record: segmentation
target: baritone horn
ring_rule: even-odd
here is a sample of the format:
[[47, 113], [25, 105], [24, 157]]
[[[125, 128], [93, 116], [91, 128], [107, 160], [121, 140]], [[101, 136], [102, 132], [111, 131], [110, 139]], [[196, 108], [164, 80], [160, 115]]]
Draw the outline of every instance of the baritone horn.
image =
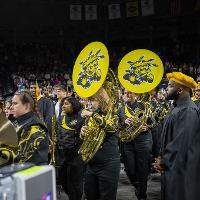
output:
[[133, 119], [133, 123], [129, 126], [122, 129], [119, 134], [120, 140], [123, 142], [127, 142], [133, 140], [144, 131], [143, 127], [148, 124], [148, 128], [152, 128], [155, 124], [155, 120], [153, 114], [153, 107], [151, 104], [149, 99], [144, 96], [148, 96], [148, 92], [152, 90], [161, 82], [164, 71], [163, 63], [162, 62], [158, 55], [153, 52], [149, 50], [143, 49], [138, 49], [133, 51], [132, 51], [125, 55], [120, 62], [118, 69], [118, 77], [121, 84], [124, 88], [131, 92], [139, 94], [143, 96], [139, 101], [143, 108], [137, 108], [132, 112], [131, 116]]
[[[87, 98], [99, 93], [103, 91], [105, 95], [109, 96], [110, 101], [115, 101], [114, 89], [115, 83], [114, 73], [110, 70], [108, 70], [109, 64], [109, 57], [108, 52], [106, 47], [103, 43], [99, 42], [92, 42], [85, 47], [81, 52], [76, 60], [73, 70], [73, 74], [72, 78], [75, 91], [82, 98]], [[82, 157], [83, 161], [88, 162], [92, 159], [101, 146], [103, 142], [106, 135], [105, 130], [100, 127], [95, 121], [92, 116], [88, 120], [86, 130], [79, 134], [83, 140], [83, 142], [79, 150], [79, 153]], [[111, 113], [112, 109], [109, 111], [104, 118], [109, 119], [112, 115]]]

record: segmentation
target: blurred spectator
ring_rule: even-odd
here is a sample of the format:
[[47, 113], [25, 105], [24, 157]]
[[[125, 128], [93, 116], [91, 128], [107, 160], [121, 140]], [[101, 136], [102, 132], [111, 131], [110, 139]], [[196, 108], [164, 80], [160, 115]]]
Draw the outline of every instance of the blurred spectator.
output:
[[[77, 56], [80, 51], [80, 47], [69, 46], [62, 49], [55, 46], [43, 44], [35, 43], [21, 43], [14, 49], [5, 45], [1, 43], [0, 48], [1, 52], [3, 52], [0, 58], [1, 70], [0, 75], [2, 74], [7, 77], [10, 76], [14, 85], [14, 90], [24, 90], [29, 87], [28, 82], [36, 79], [42, 81], [42, 87], [48, 87], [60, 84], [64, 85], [68, 85], [69, 89], [73, 88], [71, 77], [72, 75], [73, 64]], [[168, 41], [168, 43], [164, 45], [159, 46], [159, 42], [155, 44], [154, 51], [159, 54], [159, 55], [163, 61], [165, 69], [165, 73], [176, 71], [180, 71], [189, 75], [195, 78], [200, 83], [200, 70], [199, 59], [195, 61], [183, 56], [188, 54], [184, 54], [187, 49], [184, 45], [178, 44], [180, 43], [174, 45], [173, 41]], [[108, 44], [108, 48], [110, 49], [110, 66], [117, 74], [117, 67], [122, 57], [133, 49], [133, 46], [128, 43], [122, 45]], [[3, 99], [1, 94], [4, 94], [8, 84], [3, 81], [4, 84], [0, 83], [0, 99]], [[158, 89], [165, 87], [165, 83], [164, 78]], [[55, 98], [56, 96], [55, 92], [56, 91], [52, 90], [52, 97]], [[69, 56], [66, 57], [66, 51]], [[185, 62], [186, 58], [188, 62]], [[170, 50], [173, 49], [173, 52]], [[175, 46], [172, 48], [170, 47]]]
[[2, 101], [0, 101], [0, 113], [4, 111], [4, 102]]

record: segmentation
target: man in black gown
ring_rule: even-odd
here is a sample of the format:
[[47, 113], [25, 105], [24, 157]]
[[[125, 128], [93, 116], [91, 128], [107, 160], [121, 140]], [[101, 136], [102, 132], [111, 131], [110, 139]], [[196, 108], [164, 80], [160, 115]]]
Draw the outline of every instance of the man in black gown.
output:
[[160, 156], [154, 164], [155, 169], [162, 172], [162, 191], [161, 189], [162, 196], [162, 200], [188, 200], [190, 199], [195, 200], [199, 199], [200, 191], [198, 188], [199, 182], [200, 184], [199, 170], [198, 166], [200, 165], [199, 157], [200, 153], [200, 130], [199, 126], [200, 120], [199, 112], [198, 108], [195, 104], [191, 99], [190, 95], [191, 89], [196, 87], [196, 82], [190, 77], [185, 75], [180, 72], [175, 72], [167, 74], [169, 81], [167, 89], [167, 98], [174, 101], [174, 107], [171, 112], [166, 118], [163, 126], [162, 131], [161, 147]]

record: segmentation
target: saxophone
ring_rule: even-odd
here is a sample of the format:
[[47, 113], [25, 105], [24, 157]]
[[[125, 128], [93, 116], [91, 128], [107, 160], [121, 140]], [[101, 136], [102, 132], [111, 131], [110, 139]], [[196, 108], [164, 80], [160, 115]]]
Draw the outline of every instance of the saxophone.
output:
[[52, 118], [52, 136], [50, 137], [49, 138], [50, 143], [51, 147], [50, 152], [51, 158], [49, 162], [49, 165], [51, 165], [55, 166], [56, 163], [55, 158], [56, 146], [57, 140], [57, 136], [55, 128], [56, 130], [56, 119], [54, 115]]

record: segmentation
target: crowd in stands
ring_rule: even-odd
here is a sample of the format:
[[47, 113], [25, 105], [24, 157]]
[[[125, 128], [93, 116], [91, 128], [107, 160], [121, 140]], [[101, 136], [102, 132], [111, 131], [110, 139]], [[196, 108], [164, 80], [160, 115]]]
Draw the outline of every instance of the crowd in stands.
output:
[[[72, 76], [73, 65], [81, 49], [76, 48], [62, 49], [58, 47], [47, 47], [46, 45], [28, 44], [24, 44], [15, 49], [6, 45], [0, 44], [0, 65], [1, 69], [0, 74], [0, 100], [4, 99], [12, 93], [17, 90], [23, 90], [29, 87], [29, 82], [36, 79], [40, 81], [42, 86], [46, 89], [46, 88], [52, 92], [53, 90], [53, 86], [60, 84], [65, 85], [68, 89], [73, 91], [72, 80], [71, 76]], [[175, 71], [179, 71], [191, 76], [198, 82], [200, 82], [200, 64], [192, 62], [188, 63], [184, 62], [171, 62], [166, 57], [163, 61], [165, 69], [165, 73]], [[123, 46], [121, 49], [111, 50], [110, 57], [110, 65], [114, 70], [117, 74], [117, 67], [121, 58], [130, 50]], [[165, 79], [164, 75], [163, 82]]]

